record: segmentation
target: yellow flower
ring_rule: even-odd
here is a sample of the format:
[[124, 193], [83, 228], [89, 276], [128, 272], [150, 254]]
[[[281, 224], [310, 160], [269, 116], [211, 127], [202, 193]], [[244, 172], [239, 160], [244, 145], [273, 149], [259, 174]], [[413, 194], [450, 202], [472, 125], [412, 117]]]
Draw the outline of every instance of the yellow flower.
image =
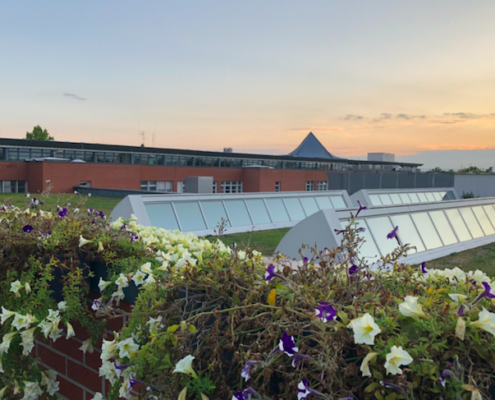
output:
[[404, 316], [411, 317], [417, 319], [420, 317], [424, 317], [425, 315], [420, 304], [417, 303], [418, 299], [417, 297], [410, 296], [406, 296], [403, 303], [399, 304], [399, 310]]
[[98, 252], [102, 252], [104, 249], [104, 247], [102, 243], [100, 242], [98, 242]]
[[369, 352], [364, 359], [360, 368], [363, 377], [366, 376], [372, 376], [368, 365], [371, 360], [375, 358], [378, 354], [379, 353], [373, 352]]
[[402, 374], [402, 370], [398, 367], [401, 365], [407, 365], [411, 363], [414, 359], [400, 346], [398, 347], [394, 345], [390, 350], [390, 353], [386, 355], [386, 360], [385, 367], [387, 371], [387, 374]]
[[483, 307], [482, 311], [479, 314], [479, 320], [471, 323], [470, 325], [474, 327], [477, 327], [486, 331], [490, 333], [495, 336], [495, 313], [492, 313], [488, 311]]
[[353, 320], [347, 325], [354, 330], [354, 335], [355, 343], [360, 344], [368, 344], [370, 345], [374, 344], [374, 339], [377, 334], [382, 331], [374, 321], [373, 317], [368, 313], [366, 313], [361, 317]]

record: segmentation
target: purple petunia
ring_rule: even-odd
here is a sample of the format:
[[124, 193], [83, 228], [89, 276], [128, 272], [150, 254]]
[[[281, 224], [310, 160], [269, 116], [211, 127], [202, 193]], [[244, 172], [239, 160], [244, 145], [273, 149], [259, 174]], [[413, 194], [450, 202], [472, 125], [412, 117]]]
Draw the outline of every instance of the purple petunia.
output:
[[439, 381], [442, 386], [445, 387], [446, 383], [447, 377], [452, 377], [453, 375], [453, 373], [449, 370], [446, 369], [441, 373]]
[[395, 390], [399, 392], [403, 392], [402, 391], [401, 387], [395, 384], [388, 382], [384, 381], [380, 381], [380, 385], [381, 385], [386, 388], [389, 388]]
[[356, 273], [357, 271], [358, 273], [358, 268], [359, 270], [358, 266], [354, 265], [352, 265], [349, 269], [349, 275], [352, 275]]
[[270, 282], [274, 277], [277, 277], [284, 280], [286, 279], [279, 274], [274, 271], [276, 271], [276, 267], [272, 264], [269, 264], [265, 273], [265, 279], [266, 283]]
[[68, 211], [67, 208], [60, 208], [59, 214], [58, 212], [59, 217], [63, 218], [67, 215]]
[[298, 389], [298, 395], [297, 399], [299, 400], [303, 400], [308, 399], [309, 395], [313, 395], [319, 397], [324, 397], [326, 396], [317, 391], [310, 388], [307, 379], [305, 379], [299, 383], [297, 387]]
[[128, 393], [133, 387], [134, 386], [140, 384], [146, 385], [146, 383], [142, 381], [135, 379], [132, 372], [131, 371], [129, 382], [127, 389]]
[[134, 234], [133, 232], [131, 235], [131, 243], [133, 243], [139, 239], [139, 236]]
[[357, 202], [359, 206], [359, 208], [356, 214], [356, 218], [362, 210], [365, 210], [369, 208], [365, 206], [362, 206], [359, 200]]
[[293, 357], [298, 351], [295, 341], [293, 337], [289, 335], [284, 331], [278, 347], [282, 351], [290, 357]]
[[254, 361], [250, 360], [252, 361], [247, 361], [241, 372], [241, 377], [245, 379], [246, 383], [250, 378], [250, 369], [255, 366], [259, 364], [262, 364], [258, 361]]
[[495, 298], [495, 294], [492, 294], [491, 291], [491, 287], [488, 282], [482, 282], [482, 284], [484, 287], [484, 291], [477, 297], [473, 303], [473, 305], [480, 301], [483, 297]]
[[459, 317], [463, 317], [464, 316], [464, 312], [467, 307], [463, 304], [461, 304], [456, 313]]
[[30, 225], [26, 225], [23, 227], [23, 231], [26, 233], [30, 233], [33, 229], [34, 228]]
[[360, 227], [355, 231], [360, 232], [365, 232], [366, 230], [366, 228], [362, 227]]
[[309, 258], [307, 257], [303, 257], [303, 263], [308, 263], [309, 262]]
[[293, 359], [292, 364], [293, 367], [296, 368], [302, 360], [308, 360], [312, 359], [312, 358], [306, 355], [300, 353], [296, 353]]
[[336, 311], [334, 307], [325, 302], [320, 302], [320, 307], [318, 307], [315, 311], [315, 315], [320, 318], [322, 322], [327, 322], [331, 320], [335, 320], [336, 318]]
[[387, 239], [394, 239], [392, 238], [398, 239], [397, 233], [398, 229], [398, 226], [397, 226], [388, 234], [387, 235]]
[[126, 229], [127, 227], [128, 226], [124, 223], [120, 228], [122, 230]]
[[255, 390], [251, 388], [248, 388], [243, 391], [237, 391], [232, 398], [232, 400], [251, 400], [251, 396], [254, 395], [258, 394]]
[[97, 214], [99, 215], [101, 219], [106, 219], [106, 218], [105, 214], [101, 211]]
[[35, 206], [39, 205], [39, 201], [38, 199], [34, 197], [31, 202], [32, 202], [32, 205]]
[[334, 229], [334, 231], [337, 235], [345, 232], [347, 230], [342, 230]]
[[130, 366], [135, 365], [133, 364], [125, 364], [119, 365], [115, 359], [114, 361], [114, 365], [116, 370], [116, 374], [119, 379], [121, 375], [123, 371], [123, 370]]
[[100, 300], [95, 299], [92, 304], [91, 308], [96, 311], [104, 304], [99, 301]]
[[428, 272], [425, 265], [426, 265], [426, 262], [423, 262], [420, 267], [420, 269], [423, 274], [427, 274]]

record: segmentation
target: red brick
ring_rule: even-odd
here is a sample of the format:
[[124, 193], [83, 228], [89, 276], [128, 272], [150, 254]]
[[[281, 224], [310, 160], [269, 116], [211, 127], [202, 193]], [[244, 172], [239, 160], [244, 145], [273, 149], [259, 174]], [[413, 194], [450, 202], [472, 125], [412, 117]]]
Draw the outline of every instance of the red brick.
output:
[[100, 352], [95, 351], [92, 353], [86, 352], [85, 357], [85, 363], [88, 367], [92, 368], [97, 371], [98, 371], [102, 363], [100, 358], [101, 354]]
[[52, 344], [52, 348], [53, 348], [83, 363], [83, 352], [78, 348], [82, 345], [76, 341], [71, 339], [67, 340], [64, 338], [60, 338]]
[[98, 374], [81, 365], [77, 364], [70, 360], [68, 360], [68, 377], [84, 386], [90, 390], [97, 392], [102, 392], [102, 386], [101, 384], [102, 378], [98, 376]]
[[106, 329], [113, 331], [117, 331], [117, 332], [121, 330], [123, 326], [124, 316], [122, 315], [119, 316], [115, 318], [112, 318], [108, 320], [106, 325]]
[[66, 360], [65, 358], [42, 345], [38, 345], [38, 355], [43, 363], [55, 370], [61, 373], [66, 374]]
[[78, 321], [71, 321], [71, 323], [76, 334], [76, 338], [83, 341], [89, 338], [91, 336], [90, 335], [86, 328], [81, 325]]
[[57, 379], [60, 383], [59, 389], [60, 394], [66, 397], [71, 400], [83, 400], [84, 398], [84, 390], [79, 387], [68, 381], [63, 377], [59, 375]]

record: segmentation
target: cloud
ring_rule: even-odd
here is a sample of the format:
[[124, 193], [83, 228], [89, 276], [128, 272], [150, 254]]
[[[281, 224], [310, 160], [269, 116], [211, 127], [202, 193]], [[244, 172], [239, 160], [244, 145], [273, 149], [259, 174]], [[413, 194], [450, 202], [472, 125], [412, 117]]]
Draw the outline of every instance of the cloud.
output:
[[401, 119], [408, 120], [411, 118], [406, 114], [399, 114], [395, 117], [398, 119]]
[[84, 98], [83, 98], [75, 94], [67, 93], [63, 93], [63, 95], [67, 97], [71, 97], [78, 100], [85, 101], [88, 99]]
[[346, 116], [341, 119], [347, 120], [351, 120], [354, 121], [363, 120], [364, 118], [363, 116], [348, 114]]
[[390, 119], [392, 118], [392, 114], [386, 113], [381, 113], [379, 119]]

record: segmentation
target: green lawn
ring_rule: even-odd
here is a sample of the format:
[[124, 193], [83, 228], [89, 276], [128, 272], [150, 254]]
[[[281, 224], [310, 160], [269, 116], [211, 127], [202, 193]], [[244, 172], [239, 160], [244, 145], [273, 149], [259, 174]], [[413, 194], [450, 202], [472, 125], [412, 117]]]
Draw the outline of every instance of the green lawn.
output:
[[[104, 212], [105, 215], [109, 215], [115, 206], [119, 203], [121, 199], [98, 196], [81, 196], [85, 201], [84, 208], [93, 208]], [[49, 194], [46, 198], [45, 204], [41, 205], [42, 208], [50, 211], [55, 210], [57, 205], [64, 206], [70, 199], [71, 205], [76, 205], [79, 200], [78, 196], [74, 194]], [[24, 206], [28, 201], [23, 194], [0, 194], [0, 203], [8, 204], [10, 200], [13, 206]], [[41, 198], [39, 196], [31, 194], [31, 197]]]
[[[271, 256], [274, 252], [277, 246], [286, 233], [291, 229], [289, 228], [284, 228], [282, 229], [242, 233], [227, 235], [222, 235], [220, 239], [225, 243], [223, 244], [230, 246], [235, 242], [241, 248], [249, 247], [261, 252], [264, 255]], [[213, 240], [217, 237], [209, 236], [206, 239]]]

